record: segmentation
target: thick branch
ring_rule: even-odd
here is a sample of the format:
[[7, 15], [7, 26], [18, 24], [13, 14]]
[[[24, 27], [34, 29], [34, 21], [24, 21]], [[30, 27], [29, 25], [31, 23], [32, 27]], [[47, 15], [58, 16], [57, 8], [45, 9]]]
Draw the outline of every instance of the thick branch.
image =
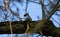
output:
[[[38, 33], [41, 34], [40, 31], [42, 31], [42, 34], [46, 36], [51, 35], [52, 36], [53, 35], [53, 36], [57, 34], [60, 35], [60, 28], [56, 28], [51, 21], [42, 20], [38, 23], [38, 21], [31, 21], [31, 23], [30, 23], [30, 28], [28, 32], [28, 34]], [[11, 23], [12, 25], [13, 34], [21, 34], [24, 33], [26, 31], [26, 25], [25, 25], [26, 22], [23, 21], [23, 22], [20, 21], [19, 23], [18, 21], [14, 22]], [[0, 23], [0, 34], [10, 34], [10, 29], [9, 29], [9, 22], [2, 22]], [[55, 34], [55, 33], [57, 33]], [[38, 23], [38, 24], [37, 23]]]
[[44, 6], [44, 0], [41, 0], [41, 4], [42, 10], [42, 20], [45, 20], [46, 19], [45, 15]]

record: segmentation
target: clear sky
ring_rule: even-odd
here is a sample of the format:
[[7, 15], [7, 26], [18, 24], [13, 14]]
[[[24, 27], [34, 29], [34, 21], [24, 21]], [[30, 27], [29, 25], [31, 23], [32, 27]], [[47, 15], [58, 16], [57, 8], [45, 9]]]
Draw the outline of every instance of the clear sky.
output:
[[[42, 14], [41, 5], [35, 3], [29, 2], [28, 5], [27, 11], [31, 17], [33, 21], [38, 20], [40, 19], [41, 21], [42, 17]], [[19, 4], [21, 3], [16, 2], [16, 4], [14, 1], [15, 5], [15, 6], [12, 7], [13, 11], [16, 11], [16, 7], [20, 9], [19, 13], [20, 15], [20, 17], [24, 18], [24, 16], [22, 16], [26, 13], [25, 12], [26, 0], [24, 0], [23, 5]], [[60, 22], [58, 19], [59, 17], [56, 15], [51, 16], [60, 24], [59, 22]], [[60, 27], [59, 26], [52, 18], [51, 21], [52, 19], [56, 27]], [[46, 5], [50, 2], [48, 1], [49, 0], [45, 1], [45, 3]], [[47, 5], [47, 9], [49, 10], [48, 7]], [[39, 16], [39, 19], [36, 17]], [[60, 14], [59, 11], [58, 14]]]

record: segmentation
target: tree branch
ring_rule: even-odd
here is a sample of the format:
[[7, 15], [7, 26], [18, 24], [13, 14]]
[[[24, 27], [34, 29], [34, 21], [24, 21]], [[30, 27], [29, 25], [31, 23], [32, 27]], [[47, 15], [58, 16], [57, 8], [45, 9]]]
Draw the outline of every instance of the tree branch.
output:
[[49, 14], [48, 18], [46, 19], [50, 19], [52, 15], [56, 12], [59, 7], [60, 7], [59, 2], [57, 4], [52, 10]]

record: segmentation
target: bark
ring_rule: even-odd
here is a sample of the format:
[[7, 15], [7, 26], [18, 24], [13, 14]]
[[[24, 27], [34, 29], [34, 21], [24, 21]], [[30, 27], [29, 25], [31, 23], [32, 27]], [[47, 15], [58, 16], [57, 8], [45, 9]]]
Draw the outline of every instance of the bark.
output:
[[[52, 36], [56, 36], [60, 37], [60, 28], [55, 27], [52, 21], [45, 20], [42, 20], [38, 21], [31, 21], [30, 24], [30, 28], [27, 34], [31, 34], [36, 33], [42, 34], [39, 32], [41, 31], [43, 35], [47, 36], [51, 35]], [[25, 33], [27, 27], [25, 23], [27, 22], [23, 21], [13, 21], [15, 22], [11, 22], [13, 34], [21, 34]], [[10, 31], [9, 22], [0, 22], [0, 34], [10, 34], [11, 32]]]

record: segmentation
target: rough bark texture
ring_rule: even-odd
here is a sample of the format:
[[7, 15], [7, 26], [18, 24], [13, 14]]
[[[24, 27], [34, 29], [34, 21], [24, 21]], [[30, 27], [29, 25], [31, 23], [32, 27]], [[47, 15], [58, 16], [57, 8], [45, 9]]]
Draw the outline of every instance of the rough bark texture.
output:
[[[30, 22], [30, 28], [27, 34], [33, 34], [33, 33], [38, 33], [41, 34], [41, 32], [42, 32], [43, 35], [48, 36], [50, 35], [54, 37], [60, 37], [60, 28], [58, 28], [54, 26], [53, 22], [49, 20], [32, 21]], [[26, 30], [26, 22], [25, 21], [14, 21], [14, 22], [12, 22], [13, 34], [22, 34], [25, 33]], [[9, 22], [0, 22], [0, 34], [10, 34], [11, 32], [10, 33]], [[40, 31], [42, 31], [40, 32]]]

